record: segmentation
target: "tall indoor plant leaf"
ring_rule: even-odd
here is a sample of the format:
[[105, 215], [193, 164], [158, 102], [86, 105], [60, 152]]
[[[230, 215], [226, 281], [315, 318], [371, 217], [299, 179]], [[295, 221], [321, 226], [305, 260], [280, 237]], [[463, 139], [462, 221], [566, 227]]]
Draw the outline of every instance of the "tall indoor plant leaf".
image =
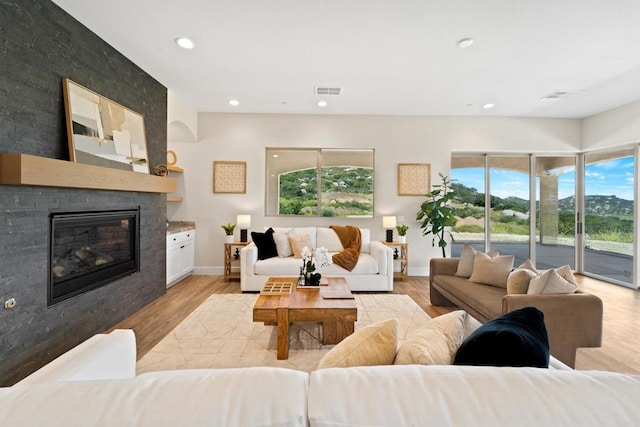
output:
[[440, 173], [442, 184], [434, 185], [432, 191], [426, 194], [427, 200], [422, 203], [420, 209], [416, 214], [416, 219], [422, 221], [421, 226], [423, 237], [432, 233], [432, 246], [436, 247], [436, 240], [442, 251], [442, 256], [446, 257], [445, 249], [447, 245], [447, 241], [445, 238], [445, 232], [454, 240], [447, 228], [456, 225], [456, 219], [454, 213], [454, 209], [450, 206], [450, 202], [455, 196], [454, 192], [451, 188], [451, 182], [448, 177]]

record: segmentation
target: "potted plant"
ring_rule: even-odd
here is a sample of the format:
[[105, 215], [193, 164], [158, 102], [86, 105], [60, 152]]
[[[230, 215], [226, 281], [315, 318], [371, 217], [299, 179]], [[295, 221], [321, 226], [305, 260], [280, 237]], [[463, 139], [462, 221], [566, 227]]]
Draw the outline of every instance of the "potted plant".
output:
[[233, 243], [234, 241], [234, 232], [236, 225], [237, 224], [232, 224], [230, 223], [225, 225], [221, 225], [225, 232], [225, 243]]
[[421, 226], [423, 237], [432, 233], [432, 246], [435, 246], [436, 240], [442, 251], [442, 256], [446, 257], [445, 249], [447, 245], [447, 241], [445, 238], [445, 233], [449, 234], [453, 242], [451, 234], [447, 228], [456, 225], [456, 219], [454, 213], [454, 209], [450, 206], [450, 202], [455, 196], [454, 192], [451, 188], [451, 182], [448, 177], [440, 173], [442, 184], [434, 185], [432, 191], [426, 194], [427, 200], [422, 203], [420, 209], [416, 215], [416, 219], [422, 221]]
[[406, 243], [406, 236], [407, 230], [410, 228], [406, 225], [402, 224], [396, 226], [396, 229], [398, 233], [398, 239], [399, 243]]

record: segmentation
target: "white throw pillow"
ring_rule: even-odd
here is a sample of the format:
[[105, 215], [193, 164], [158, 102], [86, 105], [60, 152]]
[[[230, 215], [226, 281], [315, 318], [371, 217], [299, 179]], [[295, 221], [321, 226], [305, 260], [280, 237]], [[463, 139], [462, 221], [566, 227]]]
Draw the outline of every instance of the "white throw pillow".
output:
[[294, 236], [296, 235], [294, 230], [291, 230], [286, 233], [282, 232], [274, 232], [273, 237], [277, 249], [278, 257], [283, 258], [289, 257], [293, 255], [293, 253], [289, 239], [290, 236]]
[[[572, 273], [569, 266], [564, 266], [557, 269], [551, 269], [537, 276], [530, 281], [527, 294], [567, 294], [574, 293], [577, 289], [577, 284], [570, 281], [563, 277], [563, 274], [575, 281], [575, 278]], [[570, 276], [566, 273], [568, 268]]]
[[[479, 252], [475, 250], [471, 245], [465, 244], [462, 249], [457, 268], [455, 275], [456, 276], [468, 278], [470, 277], [473, 271], [475, 254]], [[492, 250], [486, 254], [493, 258], [499, 255], [499, 250]]]
[[416, 330], [400, 345], [394, 361], [395, 365], [411, 364], [434, 365], [451, 365], [456, 353], [463, 340], [465, 329], [465, 323], [466, 311], [458, 310], [432, 319]]
[[505, 288], [507, 287], [507, 283], [508, 277], [513, 267], [514, 259], [514, 255], [509, 255], [499, 256], [492, 258], [488, 255], [480, 252], [475, 253], [473, 272], [468, 280], [475, 283], [485, 284]]

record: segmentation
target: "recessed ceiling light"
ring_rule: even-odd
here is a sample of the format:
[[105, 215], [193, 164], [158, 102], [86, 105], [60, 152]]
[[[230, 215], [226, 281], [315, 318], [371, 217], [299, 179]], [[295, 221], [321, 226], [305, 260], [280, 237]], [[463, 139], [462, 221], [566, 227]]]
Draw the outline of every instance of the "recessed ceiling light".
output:
[[495, 107], [495, 104], [493, 103], [489, 103], [482, 105], [482, 108], [485, 109], [490, 109]]
[[175, 39], [176, 44], [181, 47], [185, 49], [193, 49], [195, 46], [194, 42], [190, 39], [185, 37], [180, 37]]
[[463, 38], [457, 42], [458, 47], [462, 48], [466, 48], [472, 45], [474, 41], [472, 38]]
[[229, 104], [233, 106], [237, 106], [239, 105], [239, 101], [235, 99], [232, 99], [228, 101]]
[[317, 106], [324, 108], [325, 107], [328, 105], [327, 101], [321, 100], [317, 102]]
[[277, 158], [280, 156], [277, 154], [273, 154], [272, 158], [273, 156], [273, 158]]

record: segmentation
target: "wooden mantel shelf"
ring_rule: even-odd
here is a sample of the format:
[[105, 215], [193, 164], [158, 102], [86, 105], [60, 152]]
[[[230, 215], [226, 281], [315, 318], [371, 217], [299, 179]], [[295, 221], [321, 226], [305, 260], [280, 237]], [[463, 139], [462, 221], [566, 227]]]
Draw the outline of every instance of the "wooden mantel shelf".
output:
[[176, 178], [154, 176], [136, 172], [114, 169], [68, 161], [15, 153], [0, 154], [0, 184], [92, 189], [143, 192], [160, 193], [173, 193], [177, 191]]

